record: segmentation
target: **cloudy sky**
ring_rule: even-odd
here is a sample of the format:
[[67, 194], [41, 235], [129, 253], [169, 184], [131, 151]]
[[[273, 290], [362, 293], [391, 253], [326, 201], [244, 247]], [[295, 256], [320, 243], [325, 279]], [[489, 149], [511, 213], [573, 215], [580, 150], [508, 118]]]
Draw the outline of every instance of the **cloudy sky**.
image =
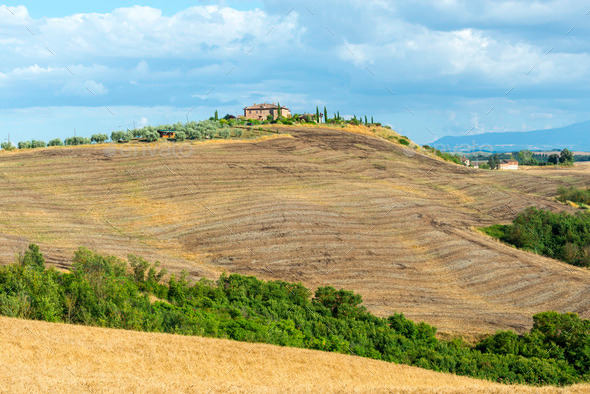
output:
[[83, 135], [136, 126], [208, 118], [214, 112], [238, 114], [243, 106], [254, 103], [279, 101], [295, 112], [309, 112], [326, 105], [330, 114], [339, 110], [341, 115], [369, 115], [424, 144], [442, 136], [495, 131], [515, 131], [557, 127], [590, 119], [590, 2], [569, 0], [549, 1], [516, 1], [420, 0], [411, 2], [375, 0], [270, 1], [141, 1], [65, 2], [32, 1], [0, 5], [0, 140], [42, 139]]

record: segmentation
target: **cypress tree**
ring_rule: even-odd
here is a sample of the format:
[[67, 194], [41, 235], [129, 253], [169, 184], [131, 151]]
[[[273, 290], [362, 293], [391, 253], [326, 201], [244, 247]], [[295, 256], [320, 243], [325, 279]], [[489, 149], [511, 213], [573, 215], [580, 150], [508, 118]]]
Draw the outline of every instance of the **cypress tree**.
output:
[[218, 115], [218, 111], [216, 109], [215, 112], [214, 117], [215, 121], [218, 121], [219, 119]]
[[278, 118], [281, 118], [282, 115], [281, 110], [280, 102], [277, 103], [278, 107]]
[[368, 124], [368, 120], [366, 114], [365, 117], [365, 122], [363, 123]]
[[371, 118], [371, 124], [374, 124], [373, 115]]
[[324, 106], [324, 122], [327, 122], [328, 120], [328, 116], [326, 106]]
[[316, 106], [316, 119], [319, 124], [320, 122], [320, 115], [319, 108], [320, 107]]

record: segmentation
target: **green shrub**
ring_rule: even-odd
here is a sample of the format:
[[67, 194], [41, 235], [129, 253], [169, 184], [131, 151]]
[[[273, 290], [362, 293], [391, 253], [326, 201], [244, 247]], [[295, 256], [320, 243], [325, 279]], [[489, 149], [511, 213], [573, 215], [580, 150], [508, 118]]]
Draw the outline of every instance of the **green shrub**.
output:
[[91, 142], [99, 143], [103, 143], [109, 139], [109, 137], [105, 134], [93, 134], [91, 137]]
[[180, 130], [181, 131], [176, 131], [175, 136], [176, 140], [179, 141], [184, 141], [186, 138], [186, 133], [184, 131]]
[[590, 204], [590, 188], [584, 190], [584, 189], [577, 188], [573, 186], [566, 188], [562, 186], [558, 190], [558, 195], [557, 200], [564, 202], [571, 201], [577, 203], [588, 205]]
[[10, 142], [4, 142], [0, 144], [0, 147], [2, 150], [11, 151], [15, 149], [15, 146]]
[[504, 225], [496, 224], [491, 226], [482, 228], [481, 230], [485, 233], [491, 236], [500, 240], [504, 240], [508, 226]]
[[48, 142], [48, 146], [63, 146], [63, 143], [61, 139], [57, 138], [53, 139]]
[[514, 246], [579, 266], [590, 267], [590, 213], [579, 212], [575, 215], [562, 212], [558, 213], [530, 207], [517, 215], [512, 224], [504, 226], [496, 225], [481, 229], [486, 233]]
[[83, 137], [73, 136], [75, 137], [69, 137], [65, 139], [65, 145], [78, 145], [91, 144], [91, 140], [89, 138]]
[[128, 141], [130, 140], [132, 136], [128, 133], [125, 131], [113, 131], [111, 134], [111, 139], [113, 142], [124, 141]]
[[398, 138], [399, 143], [403, 145], [408, 146], [410, 143], [410, 141], [404, 138], [400, 138], [399, 140]]

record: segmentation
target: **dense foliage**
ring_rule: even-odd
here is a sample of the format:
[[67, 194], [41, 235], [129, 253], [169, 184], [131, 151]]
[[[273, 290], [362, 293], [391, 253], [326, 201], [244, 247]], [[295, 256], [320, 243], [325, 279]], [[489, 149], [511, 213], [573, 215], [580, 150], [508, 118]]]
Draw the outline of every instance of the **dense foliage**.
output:
[[57, 138], [53, 139], [48, 142], [48, 146], [63, 146], [63, 143], [61, 139]]
[[15, 149], [15, 147], [12, 143], [8, 141], [9, 142], [2, 142], [0, 145], [0, 147], [2, 150], [11, 151]]
[[64, 144], [67, 145], [81, 145], [90, 144], [91, 142], [90, 138], [83, 137], [77, 136], [72, 136], [74, 137], [69, 137], [65, 139]]
[[590, 188], [586, 189], [582, 189], [571, 186], [573, 187], [568, 187], [570, 188], [560, 187], [558, 190], [558, 195], [557, 200], [564, 202], [570, 201], [572, 202], [586, 205], [590, 205]]
[[436, 328], [423, 323], [414, 323], [398, 313], [386, 318], [375, 317], [364, 309], [360, 295], [330, 287], [320, 287], [311, 298], [310, 291], [301, 285], [279, 281], [264, 282], [252, 277], [224, 274], [215, 282], [206, 279], [190, 284], [184, 275], [163, 280], [165, 273], [141, 258], [129, 256], [128, 263], [81, 248], [76, 252], [71, 272], [67, 273], [45, 268], [43, 256], [36, 245], [31, 245], [16, 264], [0, 268], [0, 312], [6, 316], [137, 330], [226, 338], [243, 341], [258, 342], [344, 353], [503, 382], [516, 382], [534, 384], [569, 384], [590, 379], [590, 321], [581, 319], [575, 314], [542, 313], [535, 316], [533, 329], [522, 337], [512, 332], [500, 332], [471, 347], [459, 340], [442, 341], [435, 338]]
[[46, 143], [43, 141], [36, 140], [33, 140], [29, 141], [22, 141], [18, 143], [18, 148], [21, 149], [30, 149], [46, 147]]
[[531, 207], [518, 214], [511, 225], [495, 225], [482, 229], [488, 234], [522, 249], [528, 250], [578, 266], [590, 267], [590, 214], [581, 212], [574, 215], [566, 213], [553, 213], [549, 211]]

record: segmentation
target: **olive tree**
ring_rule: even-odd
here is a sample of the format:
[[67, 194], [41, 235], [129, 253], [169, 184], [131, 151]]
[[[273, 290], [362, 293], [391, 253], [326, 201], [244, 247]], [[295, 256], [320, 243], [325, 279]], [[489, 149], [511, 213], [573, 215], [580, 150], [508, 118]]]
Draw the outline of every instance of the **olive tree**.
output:
[[11, 151], [15, 149], [15, 146], [10, 142], [4, 142], [0, 144], [0, 147], [2, 150]]
[[111, 140], [116, 142], [117, 141], [128, 141], [130, 138], [129, 134], [127, 132], [123, 131], [113, 131], [111, 134]]
[[91, 142], [99, 143], [103, 143], [108, 140], [109, 137], [105, 134], [93, 134], [91, 137]]

